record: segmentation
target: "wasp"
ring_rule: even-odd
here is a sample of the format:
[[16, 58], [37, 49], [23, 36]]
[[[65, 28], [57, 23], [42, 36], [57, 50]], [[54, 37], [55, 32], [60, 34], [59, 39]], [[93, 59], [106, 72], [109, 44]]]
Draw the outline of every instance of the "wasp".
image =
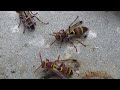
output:
[[[60, 47], [61, 49], [61, 45], [63, 42], [64, 41], [68, 42], [73, 45], [76, 50], [77, 53], [77, 48], [76, 47], [71, 40], [75, 38], [81, 38], [88, 30], [88, 28], [84, 26], [82, 26], [83, 22], [84, 21], [80, 21], [76, 23], [74, 25], [74, 21], [75, 23], [76, 21], [79, 17], [78, 15], [77, 18], [69, 25], [68, 29], [64, 30], [65, 29], [58, 31], [60, 32], [53, 32], [53, 34], [49, 34], [55, 37], [55, 39], [51, 44], [50, 46], [54, 44], [53, 43], [57, 42], [55, 41], [60, 41], [61, 42]], [[82, 41], [77, 40], [74, 41], [78, 41], [80, 43], [85, 47], [87, 46], [85, 45], [81, 42]], [[88, 36], [86, 35], [83, 37], [85, 38]]]
[[[74, 69], [78, 69], [80, 67], [80, 63], [75, 59], [70, 59], [60, 60], [60, 54], [57, 59], [57, 60], [54, 61], [55, 65], [54, 63], [55, 66], [53, 67], [55, 68], [63, 75], [68, 78], [71, 78], [75, 72], [77, 75], [80, 75], [74, 71], [76, 70]], [[51, 76], [49, 75], [48, 75], [49, 77]]]
[[[48, 71], [48, 70], [58, 75], [60, 78], [65, 79], [67, 78], [57, 70], [57, 67], [59, 66], [57, 66], [55, 61], [50, 61], [47, 59], [44, 61], [42, 61], [42, 58], [40, 52], [39, 54], [41, 62], [41, 64], [35, 71], [35, 72], [41, 67], [45, 70], [43, 71]], [[58, 56], [58, 58], [59, 58], [59, 57]]]
[[23, 33], [25, 33], [25, 29], [34, 30], [35, 30], [36, 23], [34, 18], [35, 18], [39, 21], [44, 24], [48, 24], [49, 23], [45, 23], [35, 16], [39, 13], [37, 13], [33, 14], [32, 11], [15, 11], [19, 14], [20, 22], [18, 26], [18, 29], [20, 27], [21, 23], [21, 21], [24, 25], [24, 29]]

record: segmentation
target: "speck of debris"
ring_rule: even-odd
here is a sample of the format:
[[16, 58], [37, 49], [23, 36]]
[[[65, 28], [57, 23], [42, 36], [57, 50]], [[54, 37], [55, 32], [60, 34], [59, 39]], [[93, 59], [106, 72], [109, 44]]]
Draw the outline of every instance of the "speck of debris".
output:
[[12, 70], [11, 73], [16, 73], [16, 71], [14, 70]]

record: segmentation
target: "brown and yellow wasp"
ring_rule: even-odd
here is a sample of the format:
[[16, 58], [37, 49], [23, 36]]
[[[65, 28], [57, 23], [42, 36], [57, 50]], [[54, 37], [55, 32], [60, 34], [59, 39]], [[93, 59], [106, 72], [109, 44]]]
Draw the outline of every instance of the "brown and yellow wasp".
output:
[[[78, 15], [77, 18], [72, 22], [67, 30], [63, 30], [65, 29], [58, 31], [60, 32], [53, 32], [53, 34], [49, 34], [55, 37], [55, 41], [52, 42], [50, 46], [55, 42], [58, 41], [60, 41], [62, 45], [63, 40], [64, 41], [68, 42], [72, 44], [76, 50], [77, 53], [77, 48], [76, 47], [71, 40], [74, 39], [81, 38], [88, 30], [88, 28], [84, 26], [82, 26], [83, 21], [80, 21], [76, 23], [74, 25], [74, 21], [75, 23], [76, 21], [79, 17]], [[85, 47], [87, 46], [85, 45], [81, 42], [82, 41], [77, 40], [74, 41], [77, 41], [83, 45]], [[88, 35], [84, 36], [84, 38], [88, 37], [86, 36]], [[60, 46], [61, 48], [61, 45]]]
[[47, 72], [48, 71], [52, 72], [47, 75], [43, 77], [45, 77], [49, 76], [52, 77], [52, 75], [56, 75], [55, 74], [61, 78], [62, 79], [67, 79], [67, 77], [71, 77], [73, 74], [74, 70], [66, 64], [65, 65], [65, 61], [67, 63], [69, 61], [71, 61], [71, 63], [75, 63], [77, 66], [77, 67], [81, 66], [78, 64], [80, 63], [76, 61], [78, 60], [73, 59], [69, 60], [71, 59], [64, 60], [60, 60], [60, 54], [57, 59], [58, 60], [51, 61], [47, 59], [44, 61], [42, 61], [41, 54], [38, 55], [40, 55], [41, 65], [34, 71], [36, 72], [41, 66], [44, 70], [45, 71]]
[[24, 29], [23, 33], [25, 33], [25, 29], [34, 30], [35, 30], [35, 27], [36, 23], [34, 18], [35, 18], [40, 21], [40, 22], [44, 24], [48, 24], [49, 23], [45, 23], [35, 16], [39, 13], [37, 13], [33, 14], [32, 11], [15, 11], [19, 14], [20, 22], [18, 28], [20, 27], [21, 23], [22, 22], [24, 26]]

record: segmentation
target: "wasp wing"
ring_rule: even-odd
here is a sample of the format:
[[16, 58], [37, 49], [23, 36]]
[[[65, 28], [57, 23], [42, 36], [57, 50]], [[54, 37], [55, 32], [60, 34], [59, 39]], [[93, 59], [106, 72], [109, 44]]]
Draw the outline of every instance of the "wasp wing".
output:
[[62, 79], [68, 79], [56, 69], [54, 68], [55, 69], [50, 68], [50, 70], [56, 74]]
[[76, 23], [66, 30], [67, 33], [69, 33], [69, 31], [70, 31], [77, 27], [81, 25], [81, 21], [80, 21]]

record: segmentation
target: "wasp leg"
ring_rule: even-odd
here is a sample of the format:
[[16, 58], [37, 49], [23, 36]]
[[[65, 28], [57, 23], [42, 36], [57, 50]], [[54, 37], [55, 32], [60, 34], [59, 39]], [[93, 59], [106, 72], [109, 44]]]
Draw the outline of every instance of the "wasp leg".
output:
[[36, 22], [32, 22], [34, 23], [35, 26], [36, 24]]
[[25, 33], [25, 29], [27, 28], [24, 27], [23, 33]]
[[76, 50], [77, 53], [77, 49], [76, 46], [72, 43], [74, 42], [69, 41], [71, 45], [72, 44]]
[[28, 11], [33, 15], [32, 18], [34, 17], [42, 23], [45, 24], [50, 24], [48, 22], [46, 23], [42, 21], [34, 15], [37, 15], [38, 13], [33, 14], [32, 11]]
[[[42, 57], [40, 52], [39, 51], [39, 55], [41, 63], [42, 63]], [[33, 72], [35, 73], [38, 69], [42, 67], [42, 65], [41, 65]]]
[[33, 17], [32, 15], [32, 19], [34, 17], [43, 24], [47, 24], [46, 25], [50, 23], [48, 22], [46, 23], [42, 21], [34, 15]]
[[60, 43], [60, 47], [58, 48], [61, 48], [63, 42], [63, 38]]
[[42, 57], [40, 52], [39, 51], [39, 55], [41, 63], [42, 63]]
[[50, 70], [47, 68], [42, 71], [44, 72], [48, 72]]
[[19, 28], [21, 24], [22, 20], [20, 18], [20, 21], [18, 27]]
[[78, 40], [74, 40], [77, 41], [83, 45], [85, 47], [87, 46]]

